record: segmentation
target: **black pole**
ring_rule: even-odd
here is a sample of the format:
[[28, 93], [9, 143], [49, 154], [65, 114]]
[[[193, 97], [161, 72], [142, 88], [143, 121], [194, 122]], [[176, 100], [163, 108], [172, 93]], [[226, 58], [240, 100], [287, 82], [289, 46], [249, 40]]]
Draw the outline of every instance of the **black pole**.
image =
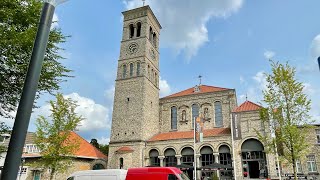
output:
[[320, 57], [319, 55], [318, 59], [319, 71], [320, 69]]
[[35, 96], [37, 89], [39, 79], [45, 52], [48, 40], [53, 16], [55, 8], [54, 6], [48, 3], [44, 3], [39, 24], [30, 62], [23, 89], [15, 120], [8, 149], [5, 161], [4, 168], [1, 174], [1, 180], [16, 180], [20, 163], [25, 140], [31, 114]]

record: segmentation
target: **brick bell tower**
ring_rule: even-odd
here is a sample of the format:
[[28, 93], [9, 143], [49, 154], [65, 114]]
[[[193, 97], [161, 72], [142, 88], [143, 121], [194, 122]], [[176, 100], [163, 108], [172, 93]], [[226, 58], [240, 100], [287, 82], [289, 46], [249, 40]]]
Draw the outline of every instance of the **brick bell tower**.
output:
[[113, 112], [112, 119], [111, 136], [109, 146], [108, 168], [122, 168], [126, 169], [132, 167], [138, 167], [145, 166], [144, 160], [145, 154], [144, 155], [145, 142], [155, 134], [159, 132], [159, 38], [161, 26], [149, 6], [145, 6], [123, 12], [123, 32], [121, 44], [120, 55], [118, 62], [117, 76], [115, 84], [115, 90]]

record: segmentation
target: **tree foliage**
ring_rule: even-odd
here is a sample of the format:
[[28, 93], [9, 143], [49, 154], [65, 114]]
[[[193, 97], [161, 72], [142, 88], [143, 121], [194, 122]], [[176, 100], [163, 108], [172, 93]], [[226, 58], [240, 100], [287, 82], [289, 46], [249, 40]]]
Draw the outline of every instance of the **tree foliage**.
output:
[[[6, 125], [5, 122], [0, 122], [0, 135], [8, 133], [10, 133], [10, 129], [9, 126]], [[5, 145], [0, 144], [0, 153], [3, 152], [5, 152], [7, 149], [7, 147], [3, 146]], [[1, 139], [3, 142], [2, 136]]]
[[90, 144], [91, 144], [98, 149], [99, 149], [99, 144], [97, 140], [98, 139], [91, 139]]
[[288, 63], [284, 64], [271, 61], [272, 73], [270, 74], [266, 74], [267, 88], [263, 92], [266, 108], [261, 109], [260, 114], [262, 120], [270, 126], [271, 136], [265, 136], [259, 133], [259, 136], [266, 146], [267, 150], [271, 151], [275, 153], [281, 152], [281, 157], [285, 161], [291, 164], [294, 172], [295, 178], [297, 178], [296, 167], [296, 161], [303, 159], [308, 151], [309, 147], [308, 141], [306, 139], [308, 135], [309, 125], [311, 123], [309, 113], [311, 106], [311, 102], [303, 91], [304, 85], [295, 78], [295, 68], [290, 66]]
[[99, 144], [97, 139], [91, 139], [90, 144], [91, 144], [101, 151], [103, 154], [108, 155], [109, 147], [109, 145], [107, 144], [103, 145], [105, 144]]
[[[34, 41], [41, 12], [42, 3], [38, 0], [1, 0], [0, 3], [0, 79], [0, 116], [10, 117], [9, 112], [15, 110], [20, 98], [28, 66], [31, 56]], [[50, 33], [49, 40], [46, 51], [44, 60], [37, 92], [36, 99], [39, 98], [40, 94], [46, 92], [53, 94], [57, 90], [60, 88], [59, 83], [65, 80], [71, 70], [62, 65], [58, 60], [63, 59], [59, 53], [62, 49], [58, 45], [66, 41], [66, 36], [64, 36], [59, 28], [53, 28]]]
[[36, 166], [38, 166], [51, 169], [50, 179], [52, 179], [56, 172], [63, 172], [67, 167], [71, 165], [71, 157], [76, 149], [79, 147], [79, 143], [71, 139], [69, 139], [71, 131], [74, 131], [82, 119], [83, 118], [75, 113], [76, 104], [73, 100], [69, 99], [65, 99], [61, 94], [57, 94], [56, 101], [50, 101], [51, 109], [52, 114], [50, 116], [50, 120], [43, 116], [39, 116], [36, 123], [37, 128], [36, 133], [36, 144], [39, 148], [41, 152], [41, 159], [37, 162]]

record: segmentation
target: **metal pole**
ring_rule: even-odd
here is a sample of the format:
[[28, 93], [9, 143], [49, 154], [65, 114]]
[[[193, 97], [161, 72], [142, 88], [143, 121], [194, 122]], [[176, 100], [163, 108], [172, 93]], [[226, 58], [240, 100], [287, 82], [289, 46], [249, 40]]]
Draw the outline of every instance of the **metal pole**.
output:
[[52, 4], [48, 3], [44, 3], [41, 15], [40, 24], [39, 22], [38, 30], [34, 44], [33, 50], [30, 62], [23, 89], [15, 120], [8, 149], [3, 171], [1, 175], [1, 179], [6, 180], [16, 180], [20, 163], [21, 158], [25, 140], [31, 114], [35, 96], [37, 88], [43, 61], [46, 48], [48, 40], [53, 16], [55, 8]]
[[318, 59], [319, 71], [320, 69], [320, 57], [319, 55]]
[[196, 180], [196, 117], [194, 117], [194, 180]]

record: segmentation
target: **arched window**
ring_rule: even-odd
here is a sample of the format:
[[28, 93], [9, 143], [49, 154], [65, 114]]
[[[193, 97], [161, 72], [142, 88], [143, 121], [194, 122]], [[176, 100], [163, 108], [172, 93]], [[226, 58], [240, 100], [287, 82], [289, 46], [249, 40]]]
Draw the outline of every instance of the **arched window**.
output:
[[[266, 164], [267, 164], [266, 157], [262, 143], [258, 140], [254, 139], [246, 139], [241, 146], [242, 163], [243, 171], [243, 172], [247, 172], [247, 175], [251, 178], [269, 177], [268, 176], [268, 170]], [[262, 168], [256, 169], [257, 166]], [[260, 173], [263, 172], [263, 174]]]
[[171, 106], [171, 129], [172, 129], [176, 130], [177, 128], [177, 107], [173, 106], [172, 108]]
[[199, 105], [195, 104], [193, 104], [192, 107], [192, 128], [194, 128], [194, 122], [195, 118], [199, 116]]
[[181, 164], [183, 164], [193, 166], [194, 158], [194, 151], [191, 147], [188, 147], [184, 148], [181, 152], [182, 157], [181, 160]]
[[140, 62], [137, 62], [137, 76], [141, 75], [140, 74]]
[[149, 153], [150, 162], [150, 166], [160, 166], [160, 159], [158, 158], [159, 154], [159, 153], [156, 149], [152, 149]]
[[[231, 167], [232, 167], [232, 163], [230, 149], [227, 145], [222, 145], [221, 147], [220, 145], [218, 152], [219, 150], [219, 163], [223, 165], [225, 165]], [[232, 177], [232, 171], [230, 170], [224, 170], [220, 172], [222, 173], [221, 174], [228, 177]]]
[[157, 84], [157, 73], [155, 73], [154, 79], [156, 86]]
[[156, 33], [153, 33], [153, 44], [156, 48], [156, 42], [157, 40]]
[[175, 157], [176, 153], [174, 149], [170, 148], [169, 148], [165, 150], [164, 154], [165, 158], [164, 159], [164, 163], [166, 167], [173, 167], [177, 165], [177, 158]]
[[225, 145], [223, 145], [219, 147], [219, 156], [220, 164], [226, 165], [230, 165], [231, 167], [231, 156], [229, 147]]
[[102, 164], [98, 163], [100, 164], [96, 164], [92, 167], [92, 171], [93, 170], [105, 169], [105, 168]]
[[130, 24], [129, 26], [130, 36], [128, 37], [132, 38], [134, 35], [134, 28], [133, 24]]
[[215, 127], [222, 127], [223, 125], [222, 111], [222, 107], [221, 102], [218, 101], [214, 103], [215, 111]]
[[149, 32], [149, 39], [152, 43], [152, 38], [153, 34], [152, 27], [150, 27]]
[[137, 37], [140, 37], [141, 31], [141, 23], [139, 21], [137, 24]]
[[122, 169], [123, 169], [124, 164], [124, 160], [125, 159], [121, 158], [119, 160], [119, 168]]
[[200, 152], [201, 156], [201, 160], [202, 166], [210, 165], [210, 164], [214, 163], [214, 159], [213, 152], [212, 148], [208, 146], [205, 146], [201, 148]]
[[130, 63], [130, 77], [134, 76], [133, 75], [133, 63]]
[[122, 78], [126, 78], [126, 75], [127, 67], [125, 63], [123, 66], [123, 71]]

